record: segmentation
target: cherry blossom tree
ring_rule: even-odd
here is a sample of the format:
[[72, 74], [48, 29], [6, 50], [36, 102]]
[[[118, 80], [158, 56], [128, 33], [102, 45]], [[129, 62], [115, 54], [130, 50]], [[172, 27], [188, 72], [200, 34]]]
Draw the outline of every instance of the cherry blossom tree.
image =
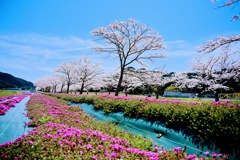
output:
[[102, 87], [108, 91], [110, 95], [110, 92], [115, 88], [113, 87], [117, 86], [118, 78], [118, 76], [116, 76], [116, 73], [110, 73], [112, 74], [104, 75], [102, 78], [102, 83], [103, 81]]
[[[130, 90], [142, 85], [142, 83], [136, 74], [135, 73], [137, 72], [133, 72], [131, 68], [129, 67], [125, 70], [123, 79], [122, 81], [121, 88], [123, 88], [123, 93], [124, 91], [126, 95], [126, 97], [129, 91]], [[117, 73], [113, 73], [103, 76], [103, 88], [105, 88], [109, 93], [110, 95], [110, 91], [111, 91], [117, 86], [119, 77], [120, 77], [119, 72], [115, 72]]]
[[221, 48], [222, 51], [226, 51], [236, 53], [240, 53], [239, 43], [240, 45], [240, 35], [235, 35], [237, 36], [220, 36], [215, 39], [208, 42], [199, 47], [197, 51], [201, 53], [209, 53], [214, 51], [220, 48]]
[[43, 92], [47, 91], [45, 92], [50, 92], [50, 88], [51, 90], [50, 85], [46, 77], [45, 78], [41, 78], [37, 80], [34, 84], [35, 87], [37, 91], [45, 91]]
[[101, 73], [102, 75], [102, 70], [100, 68], [100, 64], [94, 64], [90, 63], [90, 61], [88, 57], [81, 57], [80, 60], [79, 60], [75, 62], [76, 76], [77, 82], [80, 83], [81, 87], [80, 90], [80, 94], [82, 94], [84, 90], [84, 88], [88, 88], [97, 81], [97, 75], [98, 77]]
[[174, 79], [173, 79], [171, 74], [168, 74], [162, 71], [149, 71], [148, 70], [147, 75], [145, 79], [145, 83], [147, 83], [153, 87], [153, 90], [155, 94], [157, 99], [159, 98], [159, 95], [163, 95], [165, 89], [169, 86], [174, 82]]
[[92, 31], [92, 35], [97, 38], [105, 40], [108, 45], [95, 47], [93, 49], [98, 52], [103, 53], [107, 53], [108, 55], [112, 55], [118, 57], [120, 64], [120, 74], [117, 86], [115, 95], [117, 96], [119, 93], [125, 69], [128, 66], [134, 62], [137, 62], [142, 65], [147, 65], [143, 60], [148, 60], [152, 61], [157, 58], [163, 58], [166, 56], [159, 51], [165, 49], [162, 38], [157, 32], [157, 31], [152, 29], [145, 25], [140, 23], [132, 18], [127, 21], [117, 21], [108, 25], [107, 27], [101, 27], [96, 29]]
[[[208, 42], [199, 47], [197, 51], [201, 53], [209, 53], [214, 51], [220, 48], [221, 48], [221, 50], [239, 54], [240, 52], [239, 43], [240, 45], [240, 35], [238, 34], [239, 35], [227, 36], [220, 36], [213, 40], [211, 40]], [[219, 6], [219, 8], [223, 7], [236, 6], [240, 1], [240, 0], [211, 0], [213, 3], [217, 2], [221, 3]], [[240, 14], [233, 16], [232, 20], [239, 20], [240, 18]]]
[[103, 79], [102, 78], [104, 77], [97, 77], [92, 80], [93, 82], [94, 83], [90, 82], [92, 84], [90, 85], [86, 85], [86, 86], [87, 94], [89, 90], [91, 90], [95, 91], [96, 96], [97, 94], [101, 89], [103, 86]]
[[239, 54], [231, 54], [228, 52], [222, 52], [221, 54], [217, 55], [211, 55], [208, 59], [204, 60], [203, 60], [201, 56], [200, 58], [196, 58], [196, 62], [193, 65], [193, 70], [199, 75], [195, 78], [197, 79], [195, 84], [197, 85], [201, 84], [201, 86], [205, 88], [206, 91], [213, 91], [215, 94], [215, 101], [219, 101], [219, 99], [218, 94], [219, 90], [224, 89], [224, 90], [228, 89], [228, 86], [224, 85], [231, 79], [232, 79], [236, 81], [239, 81], [240, 77], [240, 58]]
[[150, 71], [145, 69], [135, 69], [132, 67], [128, 67], [124, 73], [123, 83], [125, 87], [123, 88], [131, 89], [135, 89], [136, 87], [140, 87], [145, 89], [149, 89], [151, 93], [154, 92], [156, 96], [156, 98], [159, 98], [159, 95], [163, 94], [165, 88], [169, 86], [173, 81], [171, 75], [159, 70], [154, 70]]
[[48, 77], [48, 80], [51, 86], [53, 94], [54, 93], [57, 91], [57, 87], [59, 83], [59, 77], [55, 75], [54, 76]]
[[47, 92], [49, 92], [54, 91], [55, 87], [54, 89], [55, 85], [52, 83], [51, 82], [51, 78], [53, 77], [43, 77], [45, 78], [38, 79], [34, 84], [34, 85], [36, 88], [36, 90]]
[[205, 88], [204, 89], [203, 84], [201, 80], [201, 79], [198, 78], [199, 75], [195, 73], [183, 72], [177, 72], [179, 73], [174, 73], [172, 76], [172, 78], [174, 83], [172, 84], [178, 88], [183, 89], [188, 89], [186, 90], [190, 89], [191, 91], [192, 92], [196, 92], [196, 96], [197, 95], [203, 92]]
[[[124, 90], [126, 97], [129, 91], [129, 90], [133, 89], [132, 90], [136, 88], [137, 87], [142, 86], [142, 84], [143, 84], [141, 80], [140, 80], [138, 75], [136, 75], [136, 73], [134, 69], [127, 68], [124, 72], [124, 78], [123, 76], [122, 86], [124, 89]], [[121, 76], [118, 74], [120, 73], [116, 74], [117, 77]]]
[[[204, 83], [209, 87], [206, 88], [213, 90], [215, 93], [215, 97], [216, 102], [218, 99], [218, 95], [217, 90], [221, 88], [226, 89], [226, 88], [225, 84], [227, 79], [233, 78], [235, 78], [231, 76], [234, 75], [239, 71], [239, 56], [240, 50], [239, 46], [240, 42], [240, 35], [235, 35], [233, 36], [220, 36], [215, 39], [208, 42], [199, 47], [197, 51], [204, 54], [210, 53], [215, 51], [219, 51], [219, 56], [210, 57], [207, 61], [203, 61], [200, 59], [195, 60], [197, 61], [197, 62], [195, 66], [193, 66], [194, 69], [200, 73], [201, 73], [203, 82]], [[237, 6], [240, 1], [238, 0], [212, 0], [212, 2], [217, 3], [215, 2], [222, 3], [217, 7], [219, 8], [231, 6]], [[239, 14], [233, 17], [232, 20], [239, 20]], [[236, 59], [231, 58], [236, 56]]]
[[76, 65], [72, 62], [65, 62], [61, 64], [60, 64], [59, 68], [55, 69], [54, 71], [61, 74], [63, 76], [64, 80], [66, 80], [67, 91], [65, 92], [69, 93], [69, 87], [74, 84], [76, 83], [75, 76], [76, 69]]
[[47, 92], [57, 92], [57, 86], [60, 84], [61, 80], [59, 76], [57, 75], [52, 75], [54, 76], [50, 76], [42, 78], [37, 80], [34, 84], [35, 85], [37, 90], [39, 90]]
[[67, 80], [65, 76], [63, 75], [56, 75], [58, 78], [59, 85], [60, 89], [59, 92], [62, 93], [63, 91], [64, 86], [66, 86], [67, 82]]

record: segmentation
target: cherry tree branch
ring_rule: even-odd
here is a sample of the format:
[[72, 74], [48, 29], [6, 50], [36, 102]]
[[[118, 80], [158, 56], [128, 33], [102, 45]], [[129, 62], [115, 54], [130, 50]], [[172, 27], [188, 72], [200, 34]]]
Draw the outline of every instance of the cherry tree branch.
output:
[[229, 49], [231, 46], [231, 44], [236, 42], [236, 43], [240, 41], [240, 35], [235, 35], [237, 36], [228, 36], [226, 37], [222, 36], [218, 37], [214, 40], [209, 41], [209, 42], [204, 44], [197, 49], [197, 52], [204, 53], [208, 53], [212, 52], [217, 49], [221, 47], [224, 47], [221, 49], [225, 50]]

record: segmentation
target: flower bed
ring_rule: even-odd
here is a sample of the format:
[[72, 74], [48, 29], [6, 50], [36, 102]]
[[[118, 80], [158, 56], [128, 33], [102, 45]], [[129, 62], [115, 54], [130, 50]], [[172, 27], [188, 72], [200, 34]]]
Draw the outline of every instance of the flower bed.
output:
[[146, 98], [118, 97], [110, 95], [90, 96], [69, 95], [53, 94], [53, 95], [63, 99], [75, 102], [85, 102], [86, 100], [94, 104], [95, 109], [102, 109], [106, 113], [119, 112], [123, 112], [125, 117], [131, 118], [142, 119], [148, 122], [155, 123], [174, 130], [178, 132], [180, 131], [188, 137], [191, 137], [192, 141], [200, 146], [204, 146], [205, 145], [211, 148], [215, 147], [220, 148], [220, 152], [232, 154], [234, 150], [237, 155], [240, 151], [240, 144], [238, 143], [240, 140], [240, 108], [239, 104], [230, 103], [229, 101], [221, 102], [188, 102], [177, 100], [158, 100], [151, 98]]
[[2, 97], [0, 104], [0, 115], [5, 115], [8, 110], [12, 107], [15, 107], [16, 103], [18, 103], [27, 96], [29, 96], [29, 94], [20, 94], [13, 96], [13, 95], [5, 97]]
[[[163, 148], [155, 144], [149, 139], [148, 140], [142, 137], [128, 133], [123, 130], [119, 130], [117, 126], [111, 123], [94, 121], [95, 119], [83, 112], [81, 108], [68, 106], [65, 101], [60, 100], [46, 96], [37, 94], [34, 94], [29, 101], [27, 105], [28, 112], [28, 116], [32, 118], [32, 121], [27, 125], [32, 126], [36, 126], [36, 128], [27, 135], [20, 137], [13, 142], [9, 142], [5, 143], [0, 146], [0, 157], [7, 159], [91, 159], [95, 160], [100, 159], [150, 159], [154, 160], [163, 159], [195, 159], [197, 155], [187, 155], [181, 148], [177, 147], [169, 151], [164, 150]], [[227, 158], [216, 154], [209, 157], [213, 156], [222, 159]]]

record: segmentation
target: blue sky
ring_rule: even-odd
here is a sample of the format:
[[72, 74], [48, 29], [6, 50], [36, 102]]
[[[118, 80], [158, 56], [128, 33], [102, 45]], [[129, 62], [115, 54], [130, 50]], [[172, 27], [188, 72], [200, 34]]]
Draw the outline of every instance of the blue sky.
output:
[[[240, 21], [233, 22], [229, 19], [239, 11], [239, 6], [217, 9], [217, 4], [213, 4], [210, 0], [183, 0], [181, 1], [171, 0], [89, 0], [85, 1], [81, 0], [0, 0], [0, 71], [12, 74], [15, 76], [34, 82], [40, 78], [54, 74], [53, 69], [58, 67], [63, 62], [78, 59], [82, 56], [88, 56], [93, 63], [103, 63], [102, 68], [107, 72], [113, 72], [118, 66], [118, 60], [102, 56], [98, 53], [93, 52], [91, 48], [101, 42], [95, 41], [90, 32], [99, 27], [105, 27], [116, 20], [123, 21], [133, 18], [141, 23], [145, 24], [154, 29], [156, 29], [163, 38], [167, 49], [164, 53], [168, 56], [168, 59], [155, 61], [154, 64], [149, 63], [149, 69], [165, 66], [165, 71], [172, 72], [191, 71], [191, 64], [197, 55], [196, 50], [198, 46], [220, 35], [232, 35], [239, 34], [240, 30]], [[140, 68], [141, 66], [136, 65], [132, 67]]]

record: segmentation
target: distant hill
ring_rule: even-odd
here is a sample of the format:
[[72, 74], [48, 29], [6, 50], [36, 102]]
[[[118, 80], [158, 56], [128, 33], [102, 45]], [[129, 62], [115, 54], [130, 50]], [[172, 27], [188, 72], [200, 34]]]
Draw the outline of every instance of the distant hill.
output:
[[20, 78], [14, 77], [13, 75], [6, 73], [0, 72], [0, 89], [16, 88], [20, 88], [25, 90], [26, 89], [33, 89], [34, 87], [33, 83]]

